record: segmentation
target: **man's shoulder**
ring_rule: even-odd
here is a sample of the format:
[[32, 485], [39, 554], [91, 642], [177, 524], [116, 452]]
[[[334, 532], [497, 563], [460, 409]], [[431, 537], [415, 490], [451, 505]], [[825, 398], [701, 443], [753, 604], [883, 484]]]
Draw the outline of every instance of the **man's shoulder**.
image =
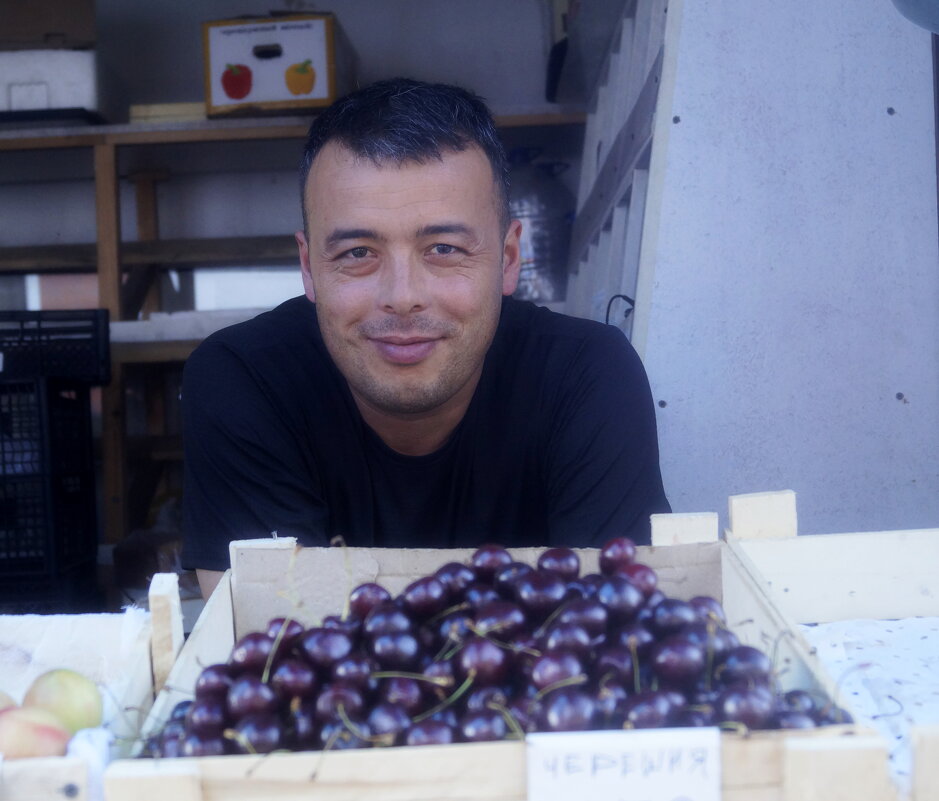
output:
[[557, 312], [526, 301], [506, 298], [503, 307], [500, 334], [506, 343], [523, 348], [533, 348], [548, 357], [553, 353], [559, 356], [571, 358], [588, 356], [593, 353], [603, 353], [610, 349], [632, 351], [631, 345], [621, 330], [614, 326]]
[[270, 341], [282, 341], [298, 335], [309, 335], [311, 325], [315, 324], [316, 318], [315, 306], [304, 296], [298, 296], [285, 301], [274, 308], [261, 313], [254, 317], [225, 327], [214, 332], [206, 338], [205, 343], [241, 348], [263, 347]]

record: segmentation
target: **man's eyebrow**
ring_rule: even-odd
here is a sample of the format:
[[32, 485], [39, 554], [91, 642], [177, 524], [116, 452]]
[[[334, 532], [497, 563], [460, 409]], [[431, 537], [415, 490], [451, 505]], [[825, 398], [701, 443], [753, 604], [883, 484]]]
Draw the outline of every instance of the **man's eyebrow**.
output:
[[415, 232], [419, 238], [430, 236], [449, 234], [459, 234], [467, 236], [477, 236], [474, 229], [462, 223], [442, 223], [423, 226]]
[[326, 248], [331, 248], [343, 242], [350, 240], [364, 239], [379, 240], [384, 239], [377, 232], [370, 229], [358, 228], [351, 228], [347, 229], [335, 229], [326, 237], [325, 244]]

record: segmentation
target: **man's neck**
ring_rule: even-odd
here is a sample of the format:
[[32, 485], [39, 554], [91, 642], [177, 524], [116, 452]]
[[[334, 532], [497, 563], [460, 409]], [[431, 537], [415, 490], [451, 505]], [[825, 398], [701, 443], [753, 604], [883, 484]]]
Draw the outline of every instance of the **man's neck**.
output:
[[430, 411], [410, 414], [398, 414], [387, 412], [372, 405], [352, 391], [353, 398], [364, 420], [387, 446], [398, 453], [409, 456], [422, 456], [435, 452], [444, 446], [465, 415], [479, 381], [481, 370], [460, 391], [444, 405]]

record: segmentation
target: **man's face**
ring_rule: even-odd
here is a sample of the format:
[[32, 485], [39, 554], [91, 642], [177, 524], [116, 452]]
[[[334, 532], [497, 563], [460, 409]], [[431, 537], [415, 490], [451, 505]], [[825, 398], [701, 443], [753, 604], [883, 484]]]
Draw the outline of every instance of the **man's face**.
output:
[[465, 407], [474, 391], [498, 321], [502, 295], [512, 294], [518, 281], [520, 224], [515, 220], [504, 233], [500, 221], [492, 168], [479, 147], [444, 154], [442, 160], [377, 166], [331, 141], [319, 152], [312, 165], [306, 187], [307, 235], [297, 234], [306, 295], [316, 302], [321, 333], [331, 356], [348, 381], [357, 403], [376, 413], [401, 417]]

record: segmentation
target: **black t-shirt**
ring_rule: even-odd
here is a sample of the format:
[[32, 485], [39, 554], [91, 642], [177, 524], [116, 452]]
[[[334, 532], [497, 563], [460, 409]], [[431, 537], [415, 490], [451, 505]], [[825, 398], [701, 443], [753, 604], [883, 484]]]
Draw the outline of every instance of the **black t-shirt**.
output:
[[649, 514], [669, 511], [660, 476], [654, 411], [646, 374], [636, 353], [618, 328], [555, 313], [528, 303], [505, 298], [498, 328], [468, 411], [445, 445], [431, 455], [412, 457], [393, 452], [362, 420], [346, 382], [333, 363], [320, 336], [314, 304], [301, 295], [249, 321], [216, 332], [195, 350], [185, 366], [182, 400], [185, 452], [183, 565], [190, 568], [227, 569], [229, 540], [294, 535], [303, 545], [326, 545], [339, 534], [348, 545], [390, 547], [471, 547], [491, 541], [510, 547], [551, 545], [596, 546], [621, 533], [647, 544], [650, 534]]

